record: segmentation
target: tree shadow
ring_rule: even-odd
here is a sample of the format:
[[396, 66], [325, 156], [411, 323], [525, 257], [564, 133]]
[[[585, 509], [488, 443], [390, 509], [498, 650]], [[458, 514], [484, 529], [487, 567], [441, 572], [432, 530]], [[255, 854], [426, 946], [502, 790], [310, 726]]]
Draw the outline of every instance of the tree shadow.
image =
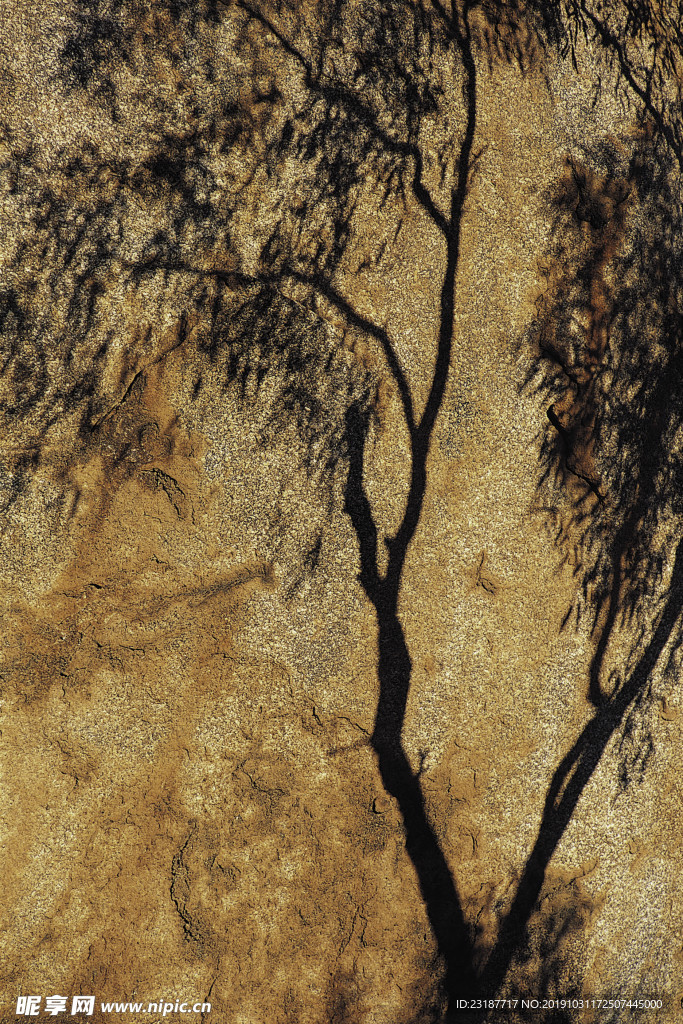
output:
[[537, 838], [482, 978], [493, 990], [502, 984], [542, 887], [548, 866], [586, 787], [610, 743], [614, 742], [621, 790], [641, 780], [654, 752], [653, 707], [663, 699], [676, 673], [683, 606], [683, 545], [680, 539], [681, 511], [682, 338], [681, 333], [681, 205], [678, 157], [647, 112], [639, 128], [617, 144], [587, 147], [567, 159], [565, 171], [547, 198], [553, 217], [553, 241], [538, 315], [527, 340], [534, 354], [526, 384], [550, 402], [541, 445], [540, 502], [552, 510], [549, 526], [563, 559], [573, 565], [579, 594], [564, 620], [588, 621], [595, 642], [586, 695], [595, 712], [555, 770], [547, 795]]
[[[501, 1020], [515, 1022], [529, 1019], [530, 1007], [534, 1019], [540, 1021], [569, 1022], [576, 1019], [576, 1008], [571, 1005], [572, 1001], [581, 999], [585, 966], [585, 932], [603, 902], [588, 895], [581, 872], [555, 871], [550, 868], [537, 899], [514, 946], [505, 983], [497, 990], [479, 990], [483, 998], [494, 998], [494, 1006], [480, 1011], [463, 1012], [457, 1019], [495, 1022]], [[496, 898], [493, 890], [488, 898], [478, 904], [476, 915], [484, 959], [490, 950], [491, 942], [485, 933], [498, 931], [506, 910], [505, 895]], [[521, 881], [519, 877], [510, 879], [509, 888], [515, 889]], [[507, 1001], [503, 1007], [495, 1007], [495, 995]]]
[[[405, 825], [406, 843], [438, 949], [451, 1014], [459, 997], [497, 992], [535, 935], [546, 934], [543, 959], [549, 965], [565, 934], [536, 921], [550, 860], [607, 745], [622, 730], [624, 785], [648, 764], [647, 711], [653, 669], [675, 635], [683, 573], [676, 533], [681, 469], [676, 450], [681, 397], [679, 220], [666, 220], [680, 204], [665, 153], [679, 144], [672, 106], [657, 102], [657, 77], [631, 65], [621, 40], [632, 27], [591, 19], [585, 5], [570, 5], [564, 26], [556, 4], [387, 0], [383, 5], [321, 0], [304, 5], [283, 0], [146, 4], [77, 0], [61, 51], [60, 86], [88, 96], [128, 132], [122, 155], [90, 144], [53, 153], [49, 176], [35, 148], [15, 146], [4, 168], [25, 230], [18, 241], [16, 278], [3, 292], [5, 422], [21, 423], [27, 434], [15, 460], [11, 502], [34, 470], [54, 430], [68, 424], [65, 464], [102, 441], [111, 417], [148, 367], [183, 348], [198, 397], [209, 369], [247, 406], [263, 406], [261, 443], [293, 424], [303, 443], [303, 467], [331, 508], [337, 486], [358, 542], [359, 580], [376, 616], [378, 699], [371, 740], [384, 786], [396, 799]], [[463, 217], [477, 158], [478, 68], [502, 59], [528, 69], [551, 44], [570, 53], [581, 31], [609, 51], [614, 66], [656, 126], [625, 157], [606, 148], [587, 159], [573, 157], [552, 197], [557, 242], [549, 257], [549, 286], [532, 333], [539, 359], [532, 383], [551, 398], [542, 446], [542, 492], [568, 492], [571, 512], [557, 511], [556, 540], [564, 551], [578, 544], [579, 614], [594, 615], [597, 641], [589, 682], [595, 713], [553, 775], [537, 839], [486, 965], [479, 969], [472, 924], [467, 922], [449, 865], [427, 814], [422, 786], [401, 741], [413, 667], [399, 608], [403, 574], [425, 501], [430, 447], [450, 372]], [[344, 286], [349, 277], [383, 267], [408, 209], [419, 210], [442, 246], [443, 268], [430, 384], [421, 411], [390, 327], [361, 312]], [[399, 398], [408, 445], [409, 482], [399, 526], [386, 537], [365, 489], [365, 456], [371, 423], [381, 414], [378, 380], [388, 375]], [[626, 617], [640, 630], [624, 679], [603, 679], [610, 637]], [[359, 226], [367, 204], [384, 213], [384, 232], [359, 253]], [[112, 318], [135, 340], [122, 356], [116, 349]], [[306, 551], [303, 572], [313, 572], [321, 549], [319, 533]], [[343, 1016], [349, 995], [335, 993], [329, 1011]], [[669, 564], [668, 594], [659, 594]]]
[[[512, 904], [502, 921], [495, 944], [482, 975], [482, 989], [487, 992], [499, 990], [509, 970], [513, 957], [521, 944], [534, 908], [537, 904], [551, 859], [571, 820], [579, 800], [611, 740], [628, 721], [628, 715], [646, 699], [653, 672], [668, 643], [677, 635], [683, 603], [683, 548], [680, 544], [676, 551], [673, 571], [669, 584], [669, 596], [653, 636], [629, 676], [610, 699], [604, 701], [555, 770], [546, 798], [536, 841], [527, 861]], [[622, 760], [621, 781], [628, 785], [642, 765], [642, 754], [633, 761]]]

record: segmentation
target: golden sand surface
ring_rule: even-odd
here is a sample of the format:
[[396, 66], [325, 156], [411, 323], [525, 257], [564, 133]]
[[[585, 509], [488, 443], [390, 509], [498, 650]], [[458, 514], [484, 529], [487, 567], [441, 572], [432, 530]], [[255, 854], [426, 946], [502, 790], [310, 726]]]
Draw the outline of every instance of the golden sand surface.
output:
[[[626, 70], [642, 38], [610, 63], [595, 35], [573, 39], [576, 67], [530, 4], [220, 2], [0, 2], [0, 86], [0, 341], [1, 861], [0, 1022], [16, 1021], [19, 997], [40, 995], [39, 1021], [54, 1020], [45, 997], [80, 995], [95, 995], [92, 1021], [185, 1019], [161, 1003], [211, 1004], [192, 1017], [216, 1024], [423, 1024], [447, 1021], [680, 1021], [683, 924], [681, 836], [677, 432], [679, 306], [675, 136], [665, 101], [678, 73], [654, 85], [646, 114]], [[599, 1000], [661, 999], [643, 1015]], [[456, 999], [498, 999], [455, 1017]], [[112, 1001], [141, 1004], [124, 1012], [101, 1008]]]

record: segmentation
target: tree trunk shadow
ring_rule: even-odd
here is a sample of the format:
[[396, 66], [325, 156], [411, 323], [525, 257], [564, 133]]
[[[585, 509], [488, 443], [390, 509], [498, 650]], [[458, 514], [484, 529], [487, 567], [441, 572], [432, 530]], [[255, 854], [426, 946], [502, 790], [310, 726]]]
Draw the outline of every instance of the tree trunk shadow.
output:
[[[389, 564], [385, 577], [377, 569], [378, 532], [363, 482], [364, 449], [368, 430], [367, 414], [353, 405], [345, 415], [349, 470], [345, 489], [345, 508], [355, 530], [360, 550], [360, 580], [377, 616], [379, 696], [371, 741], [385, 790], [396, 799], [405, 826], [406, 849], [415, 870], [428, 918], [445, 970], [443, 985], [448, 1008], [445, 1020], [462, 1019], [457, 1001], [475, 997], [492, 998], [501, 990], [515, 958], [525, 943], [529, 924], [543, 888], [548, 866], [612, 737], [622, 725], [630, 708], [645, 694], [651, 674], [671, 638], [683, 608], [683, 541], [679, 542], [669, 585], [669, 596], [651, 640], [628, 679], [611, 698], [603, 700], [553, 774], [535, 844], [528, 857], [512, 905], [500, 924], [496, 941], [482, 970], [476, 970], [472, 937], [451, 871], [427, 814], [419, 774], [412, 770], [401, 739], [411, 681], [412, 663], [398, 609], [402, 570], [413, 530], [402, 539], [388, 540]], [[419, 448], [413, 435], [413, 487], [404, 519], [418, 521], [425, 487], [427, 446]], [[590, 680], [594, 679], [608, 639], [602, 638], [590, 668]], [[487, 1010], [467, 1014], [467, 1019], [485, 1020]]]
[[405, 827], [406, 849], [414, 868], [432, 931], [445, 969], [444, 988], [449, 1004], [459, 996], [472, 994], [476, 989], [469, 932], [452, 875], [428, 816], [418, 775], [412, 769], [402, 743], [401, 737], [410, 687], [412, 664], [403, 629], [397, 613], [399, 585], [390, 577], [382, 579], [376, 569], [377, 532], [362, 481], [364, 439], [367, 434], [356, 410], [351, 410], [347, 417], [350, 457], [345, 499], [345, 506], [358, 536], [361, 553], [361, 570], [359, 578], [376, 611], [378, 634], [378, 666], [379, 696], [371, 744], [377, 756], [379, 770], [386, 792], [396, 799]]

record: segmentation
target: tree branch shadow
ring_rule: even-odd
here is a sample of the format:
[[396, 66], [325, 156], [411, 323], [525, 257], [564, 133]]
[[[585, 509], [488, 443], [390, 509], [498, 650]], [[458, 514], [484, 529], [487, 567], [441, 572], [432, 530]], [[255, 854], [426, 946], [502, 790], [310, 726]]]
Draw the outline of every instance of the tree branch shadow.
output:
[[653, 672], [666, 647], [675, 635], [683, 608], [683, 543], [679, 543], [668, 588], [669, 596], [654, 634], [629, 677], [611, 699], [604, 701], [555, 770], [545, 801], [543, 813], [536, 841], [527, 861], [510, 909], [502, 921], [497, 939], [482, 975], [482, 989], [486, 992], [498, 991], [507, 973], [516, 950], [523, 944], [525, 930], [542, 889], [549, 863], [571, 820], [580, 798], [597, 767], [610, 741], [624, 724], [627, 714], [645, 695]]
[[[681, 207], [678, 152], [647, 111], [636, 132], [614, 144], [588, 146], [567, 159], [565, 172], [546, 197], [553, 215], [553, 240], [546, 278], [547, 289], [538, 302], [538, 316], [525, 341], [532, 346], [532, 364], [525, 384], [551, 403], [542, 437], [539, 493], [544, 506], [553, 510], [549, 526], [564, 561], [573, 563], [579, 596], [564, 618], [588, 622], [594, 642], [586, 696], [595, 711], [553, 773], [535, 843], [482, 975], [483, 987], [498, 991], [510, 970], [540, 896], [552, 856], [572, 820], [579, 801], [610, 743], [614, 745], [621, 791], [641, 780], [655, 750], [651, 713], [676, 675], [683, 603], [683, 543], [680, 538], [680, 427], [683, 417], [681, 400], [680, 239]], [[615, 666], [619, 644], [628, 648]]]

